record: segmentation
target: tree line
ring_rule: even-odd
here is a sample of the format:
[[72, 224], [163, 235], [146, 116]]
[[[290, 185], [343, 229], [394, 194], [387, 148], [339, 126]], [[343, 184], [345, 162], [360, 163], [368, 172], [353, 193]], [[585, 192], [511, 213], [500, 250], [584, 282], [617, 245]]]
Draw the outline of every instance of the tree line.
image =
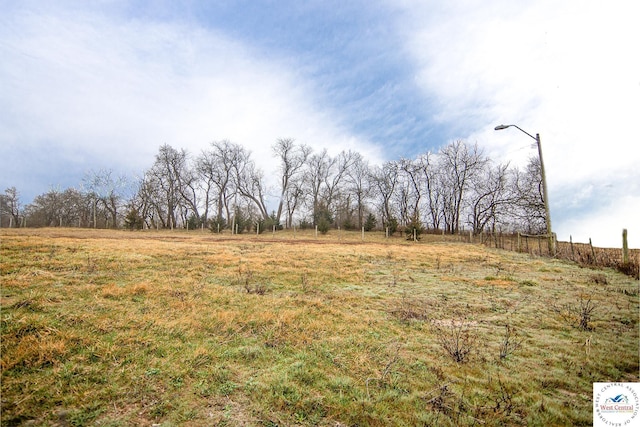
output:
[[478, 234], [484, 231], [507, 230], [545, 234], [545, 213], [539, 160], [532, 157], [524, 169], [494, 163], [476, 145], [459, 140], [451, 142], [436, 152], [425, 152], [413, 158], [387, 161], [381, 165], [371, 165], [360, 153], [349, 150], [331, 156], [326, 149], [317, 151], [293, 139], [283, 138], [276, 141], [271, 147], [276, 166], [275, 175], [268, 179], [244, 146], [225, 140], [213, 142], [197, 156], [166, 144], [159, 147], [153, 165], [136, 178], [118, 176], [110, 170], [93, 171], [87, 174], [78, 188], [52, 189], [23, 206], [17, 189], [13, 186], [0, 195], [0, 227], [41, 227], [52, 226], [141, 229], [209, 228], [213, 231], [230, 229], [236, 232], [281, 228], [318, 226], [323, 231], [333, 228], [395, 231], [401, 228], [413, 230], [437, 230], [454, 234], [466, 229]]

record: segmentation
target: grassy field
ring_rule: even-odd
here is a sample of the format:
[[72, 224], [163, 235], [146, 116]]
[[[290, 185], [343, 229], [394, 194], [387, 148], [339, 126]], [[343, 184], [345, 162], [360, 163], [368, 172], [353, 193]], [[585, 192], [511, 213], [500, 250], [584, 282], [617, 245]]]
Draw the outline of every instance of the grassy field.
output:
[[282, 232], [257, 236], [214, 235], [206, 232], [138, 232], [63, 229], [5, 230], [0, 231], [1, 313], [2, 425], [196, 426], [207, 425], [251, 426], [536, 425], [591, 425], [593, 381], [639, 381], [639, 282], [612, 270], [591, 270], [566, 262], [435, 239], [416, 243], [368, 236], [335, 232], [316, 238], [311, 234]]

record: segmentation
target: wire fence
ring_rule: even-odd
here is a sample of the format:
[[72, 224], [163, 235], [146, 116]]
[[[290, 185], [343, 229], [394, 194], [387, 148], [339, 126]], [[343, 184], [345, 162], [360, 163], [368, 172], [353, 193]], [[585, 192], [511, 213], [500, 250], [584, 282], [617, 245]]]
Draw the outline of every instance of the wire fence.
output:
[[613, 268], [640, 280], [640, 249], [629, 249], [625, 260], [623, 248], [606, 248], [594, 247], [591, 242], [587, 243], [579, 243], [560, 241], [555, 242], [555, 254], [550, 253], [547, 235], [532, 235], [517, 233], [483, 233], [480, 237], [483, 244], [487, 246], [524, 253], [528, 253], [533, 256], [548, 256], [572, 261], [586, 266], [606, 268]]

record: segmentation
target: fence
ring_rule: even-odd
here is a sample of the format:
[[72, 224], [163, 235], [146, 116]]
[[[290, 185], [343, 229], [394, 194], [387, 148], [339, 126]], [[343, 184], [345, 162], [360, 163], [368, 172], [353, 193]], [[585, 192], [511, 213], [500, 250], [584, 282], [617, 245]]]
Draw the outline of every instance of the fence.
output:
[[[568, 242], [556, 241], [556, 258], [569, 260], [586, 266], [614, 268], [636, 279], [640, 279], [640, 249], [628, 249], [628, 255], [625, 263], [623, 249], [594, 247], [591, 243], [575, 243], [571, 240]], [[519, 252], [528, 253], [535, 256], [551, 256], [547, 239], [547, 235], [531, 235], [516, 233], [482, 233], [481, 238], [482, 243], [487, 246]]]

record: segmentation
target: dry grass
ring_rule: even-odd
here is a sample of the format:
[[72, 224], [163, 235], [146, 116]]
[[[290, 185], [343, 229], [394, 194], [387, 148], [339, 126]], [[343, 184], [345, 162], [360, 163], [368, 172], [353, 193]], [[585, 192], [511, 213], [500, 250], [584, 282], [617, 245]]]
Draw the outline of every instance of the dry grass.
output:
[[[442, 236], [427, 236], [419, 244], [367, 234], [336, 232], [316, 238], [313, 232], [235, 236], [200, 233], [45, 229], [37, 230], [1, 230], [1, 313], [2, 425], [10, 425], [266, 425], [590, 425], [592, 381], [638, 381], [638, 282], [612, 270], [592, 270], [570, 263], [442, 240]], [[464, 336], [452, 355], [447, 347], [456, 340]], [[513, 332], [511, 345], [505, 344], [506, 330]]]

